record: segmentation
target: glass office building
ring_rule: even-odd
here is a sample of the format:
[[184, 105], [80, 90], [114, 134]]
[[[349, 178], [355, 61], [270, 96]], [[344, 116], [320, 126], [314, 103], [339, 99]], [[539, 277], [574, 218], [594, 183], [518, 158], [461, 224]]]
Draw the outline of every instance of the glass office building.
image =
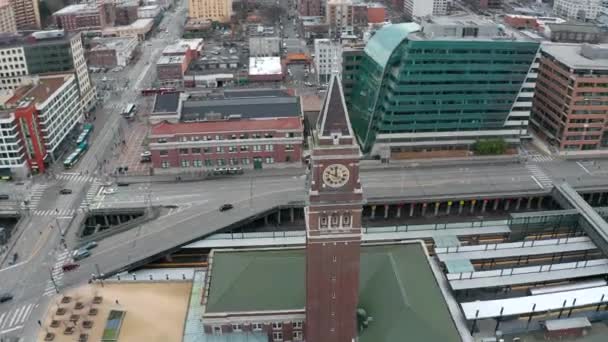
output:
[[540, 43], [515, 35], [496, 23], [475, 17], [440, 17], [431, 19], [421, 24], [407, 23], [390, 25], [378, 31], [367, 44], [348, 101], [351, 120], [363, 150], [369, 155], [396, 158], [410, 158], [421, 152], [426, 156], [450, 156], [467, 155], [470, 147], [477, 140], [487, 138], [501, 138], [514, 147], [526, 135], [534, 85], [534, 80], [529, 77]]

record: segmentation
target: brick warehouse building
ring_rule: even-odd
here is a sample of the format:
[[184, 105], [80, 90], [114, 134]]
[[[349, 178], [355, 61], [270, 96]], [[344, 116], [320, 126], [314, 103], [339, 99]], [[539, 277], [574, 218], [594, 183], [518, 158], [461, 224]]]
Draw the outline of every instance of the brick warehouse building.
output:
[[532, 128], [549, 143], [563, 151], [578, 151], [604, 149], [608, 146], [608, 45], [566, 44], [543, 44], [537, 82], [537, 86], [533, 100], [531, 123]]
[[[305, 248], [213, 250], [209, 256], [202, 301], [202, 322], [205, 334], [211, 335], [219, 341], [260, 341], [361, 342], [402, 341], [406, 335], [408, 341], [438, 341], [455, 342], [461, 339], [432, 270], [422, 242], [361, 245], [363, 191], [359, 178], [359, 164], [360, 152], [351, 127], [339, 79], [335, 76], [331, 79], [328, 91], [311, 140], [312, 151], [308, 187], [308, 204], [305, 211], [307, 237]], [[373, 318], [372, 324], [358, 324], [365, 316]]]
[[152, 155], [152, 165], [156, 172], [193, 172], [220, 167], [239, 166], [245, 168], [264, 168], [275, 165], [300, 165], [302, 160], [303, 130], [303, 122], [301, 105], [298, 98], [281, 90], [260, 89], [256, 90], [225, 90], [223, 94], [214, 94], [212, 98], [197, 98], [177, 93], [158, 95], [155, 100], [153, 111], [150, 115], [150, 121], [153, 125], [149, 138]]

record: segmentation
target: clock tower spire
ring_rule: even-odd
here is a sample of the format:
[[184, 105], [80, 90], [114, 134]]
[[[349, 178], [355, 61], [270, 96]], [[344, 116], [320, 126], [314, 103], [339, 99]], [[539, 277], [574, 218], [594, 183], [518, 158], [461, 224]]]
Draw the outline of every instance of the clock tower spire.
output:
[[361, 218], [363, 198], [359, 175], [360, 150], [355, 140], [344, 99], [341, 81], [337, 75], [333, 75], [331, 79], [312, 139], [311, 166], [309, 184], [308, 205], [305, 210], [307, 235], [306, 252], [306, 340], [313, 342], [352, 342], [356, 337], [356, 310], [358, 301], [361, 233]]

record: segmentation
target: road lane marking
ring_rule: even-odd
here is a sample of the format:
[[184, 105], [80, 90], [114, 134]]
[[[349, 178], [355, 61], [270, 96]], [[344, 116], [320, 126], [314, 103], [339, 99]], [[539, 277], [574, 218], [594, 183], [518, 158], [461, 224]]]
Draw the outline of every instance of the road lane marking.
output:
[[1, 329], [2, 325], [4, 319], [7, 314], [7, 312], [4, 312], [4, 314], [3, 312], [1, 316], [0, 314], [0, 327]]
[[24, 307], [19, 307], [18, 309], [14, 311], [14, 315], [13, 315], [9, 325], [7, 326], [9, 327], [13, 326], [16, 321], [17, 316], [19, 316], [22, 309], [26, 308]]
[[25, 321], [28, 317], [34, 306], [34, 304], [30, 304], [24, 312], [21, 318], [17, 323], [21, 323], [21, 324], [25, 323]]
[[591, 173], [582, 163], [577, 161], [576, 163], [588, 174], [592, 174]]
[[531, 176], [531, 177], [541, 189], [544, 189], [544, 186], [539, 182], [535, 176]]

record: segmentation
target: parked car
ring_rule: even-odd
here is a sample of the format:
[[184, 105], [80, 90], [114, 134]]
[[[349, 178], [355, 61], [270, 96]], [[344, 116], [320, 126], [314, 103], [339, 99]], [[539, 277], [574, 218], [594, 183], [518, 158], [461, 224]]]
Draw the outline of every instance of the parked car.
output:
[[72, 194], [72, 190], [71, 189], [63, 188], [65, 189], [62, 189], [58, 192], [63, 195]]
[[227, 204], [223, 204], [219, 209], [220, 213], [221, 212], [227, 211], [233, 209], [233, 205], [228, 203]]
[[243, 172], [243, 168], [241, 167], [232, 167], [228, 168], [228, 173], [231, 174], [242, 174]]
[[4, 293], [0, 294], [0, 303], [3, 303], [9, 301], [13, 299], [13, 295], [9, 293]]
[[11, 197], [7, 194], [0, 194], [0, 200], [7, 200]]
[[98, 246], [98, 243], [96, 241], [92, 241], [84, 245], [81, 249], [91, 250], [92, 249]]
[[74, 250], [73, 257], [72, 255], [74, 261], [76, 261], [81, 260], [90, 256], [91, 254], [91, 253], [88, 249], [84, 249], [82, 248], [75, 251]]

